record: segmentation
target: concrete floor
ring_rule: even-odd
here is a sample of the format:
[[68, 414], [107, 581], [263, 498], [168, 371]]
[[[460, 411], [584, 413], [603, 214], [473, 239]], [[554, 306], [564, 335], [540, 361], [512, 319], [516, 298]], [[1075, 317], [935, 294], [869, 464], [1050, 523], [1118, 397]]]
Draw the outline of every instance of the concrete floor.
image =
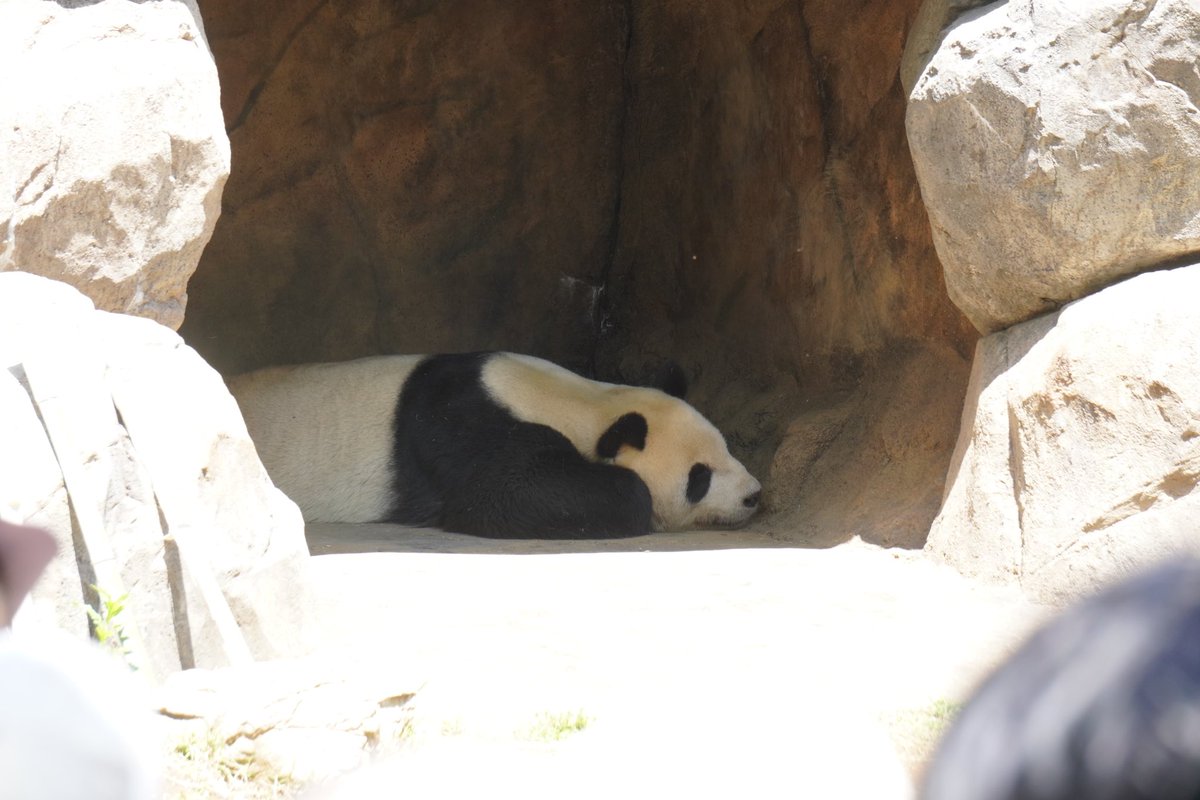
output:
[[[892, 746], [912, 771], [924, 756], [904, 722], [936, 702], [958, 700], [1049, 611], [1026, 602], [1014, 591], [974, 584], [916, 551], [881, 549], [855, 541], [823, 551], [787, 546], [753, 531], [668, 534], [601, 542], [496, 541], [389, 525], [322, 525], [309, 528], [314, 573], [326, 599], [327, 643], [346, 657], [393, 665], [419, 689], [414, 705], [416, 739], [438, 745], [502, 747], [539, 738], [531, 732], [545, 715], [581, 711], [589, 722], [585, 730], [554, 746], [575, 774], [605, 764], [624, 764], [619, 771], [602, 770], [608, 790], [621, 791], [620, 776], [645, 771], [675, 792], [691, 781], [708, 788], [725, 785], [748, 796], [883, 797]], [[510, 768], [521, 759], [497, 759]]]

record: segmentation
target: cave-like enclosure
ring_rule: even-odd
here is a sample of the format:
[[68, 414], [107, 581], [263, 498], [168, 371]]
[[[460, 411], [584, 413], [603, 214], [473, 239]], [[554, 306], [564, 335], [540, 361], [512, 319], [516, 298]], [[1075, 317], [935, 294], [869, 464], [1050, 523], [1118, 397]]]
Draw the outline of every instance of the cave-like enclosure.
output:
[[824, 546], [856, 534], [879, 543], [919, 546], [936, 511], [955, 438], [975, 332], [947, 297], [905, 138], [899, 61], [920, 0], [777, 0], [699, 3], [684, 0], [508, 3], [501, 0], [309, 0], [303, 3], [203, 0], [204, 22], [220, 75], [233, 162], [220, 220], [191, 284], [183, 336], [217, 368], [228, 373], [270, 364], [343, 359], [383, 352], [417, 353], [502, 348], [541, 355], [606, 380], [633, 380], [666, 357], [680, 362], [692, 381], [691, 401], [726, 433], [732, 449], [767, 486], [768, 512], [758, 524], [790, 540]]

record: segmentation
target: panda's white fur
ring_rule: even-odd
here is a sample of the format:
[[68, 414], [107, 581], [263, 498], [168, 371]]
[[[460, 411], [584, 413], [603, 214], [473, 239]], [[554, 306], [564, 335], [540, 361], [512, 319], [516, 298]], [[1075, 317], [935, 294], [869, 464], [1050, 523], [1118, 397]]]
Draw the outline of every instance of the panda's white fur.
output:
[[298, 504], [306, 521], [363, 523], [383, 520], [391, 509], [394, 494], [390, 484], [393, 441], [393, 419], [400, 390], [422, 356], [380, 356], [336, 363], [272, 367], [230, 378], [228, 386], [240, 405], [247, 428], [272, 481]]
[[[754, 513], [761, 486], [729, 452], [719, 431], [686, 402], [656, 389], [595, 382], [539, 358], [507, 353], [468, 356], [382, 356], [341, 363], [268, 368], [231, 379], [230, 387], [241, 406], [248, 428], [266, 468], [278, 486], [297, 502], [308, 521], [368, 522], [397, 517], [396, 460], [401, 457], [397, 436], [396, 413], [407, 414], [399, 400], [416, 368], [422, 366], [421, 379], [444, 360], [478, 357], [479, 400], [461, 400], [467, 410], [490, 402], [522, 423], [546, 426], [566, 438], [583, 459], [633, 470], [649, 491], [655, 530], [743, 524]], [[644, 444], [619, 446], [610, 460], [598, 455], [598, 440], [626, 414], [644, 418]], [[696, 503], [688, 500], [689, 469], [700, 463], [712, 469], [707, 491]], [[474, 413], [437, 421], [446, 427], [430, 436], [454, 436], [457, 428], [474, 425]], [[491, 455], [469, 454], [469, 458], [506, 458], [511, 454], [502, 448]], [[443, 398], [422, 413], [448, 406]], [[406, 420], [406, 430], [427, 420]], [[427, 465], [417, 465], [416, 475], [423, 475]]]

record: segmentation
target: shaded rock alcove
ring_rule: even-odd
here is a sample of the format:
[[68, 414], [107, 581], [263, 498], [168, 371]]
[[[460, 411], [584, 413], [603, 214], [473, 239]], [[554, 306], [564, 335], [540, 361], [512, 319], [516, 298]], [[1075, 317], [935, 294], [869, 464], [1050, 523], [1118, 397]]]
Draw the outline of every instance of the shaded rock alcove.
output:
[[976, 333], [947, 297], [904, 133], [905, 95], [899, 76], [900, 54], [920, 3], [752, 2], [740, 4], [630, 1], [522, 6], [487, 0], [385, 3], [370, 0], [242, 3], [206, 0], [202, 13], [220, 76], [233, 165], [216, 231], [192, 282], [183, 336], [217, 368], [228, 373], [270, 364], [350, 358], [369, 354], [507, 348], [543, 355], [602, 379], [631, 380], [665, 357], [679, 361], [693, 381], [692, 401], [727, 433], [732, 449], [767, 485], [770, 511], [761, 524], [796, 539], [824, 545], [858, 534], [871, 541], [920, 547], [940, 501]]

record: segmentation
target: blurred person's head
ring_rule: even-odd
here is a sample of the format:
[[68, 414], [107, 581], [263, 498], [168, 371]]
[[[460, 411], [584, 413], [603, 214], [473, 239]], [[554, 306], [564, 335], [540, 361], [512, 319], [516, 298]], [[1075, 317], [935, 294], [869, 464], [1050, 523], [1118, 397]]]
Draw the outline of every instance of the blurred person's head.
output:
[[43, 530], [0, 521], [0, 628], [10, 625], [19, 606], [55, 553], [54, 539]]
[[923, 800], [1200, 800], [1200, 560], [1187, 560], [1165, 565], [1095, 596], [1070, 609], [1037, 633], [981, 686], [949, 729], [925, 777]]

